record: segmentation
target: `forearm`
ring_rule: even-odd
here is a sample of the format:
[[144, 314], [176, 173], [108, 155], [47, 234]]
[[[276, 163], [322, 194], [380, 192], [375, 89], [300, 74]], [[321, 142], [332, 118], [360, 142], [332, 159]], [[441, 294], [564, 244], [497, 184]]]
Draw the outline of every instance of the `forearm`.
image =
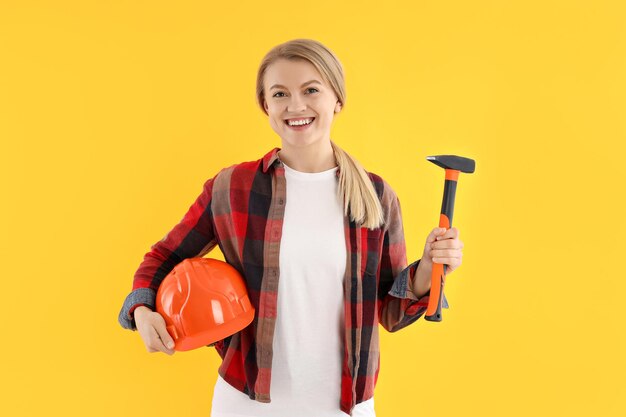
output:
[[426, 294], [431, 287], [432, 263], [430, 267], [425, 267], [426, 263], [419, 262], [412, 284], [412, 290], [416, 297], [420, 298]]

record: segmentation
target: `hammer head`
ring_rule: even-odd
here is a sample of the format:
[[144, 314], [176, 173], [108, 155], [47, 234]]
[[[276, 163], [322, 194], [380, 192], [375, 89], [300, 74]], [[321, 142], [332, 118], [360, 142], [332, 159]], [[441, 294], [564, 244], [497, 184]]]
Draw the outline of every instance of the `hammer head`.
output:
[[464, 173], [473, 173], [475, 169], [475, 160], [455, 155], [436, 155], [426, 157], [426, 159], [435, 164], [445, 169], [457, 170]]

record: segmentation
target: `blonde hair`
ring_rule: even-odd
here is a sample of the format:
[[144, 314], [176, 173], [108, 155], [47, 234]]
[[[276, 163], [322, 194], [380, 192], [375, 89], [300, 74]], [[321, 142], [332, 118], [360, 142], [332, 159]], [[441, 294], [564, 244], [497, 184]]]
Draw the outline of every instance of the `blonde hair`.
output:
[[[358, 161], [331, 140], [331, 144], [340, 172], [338, 193], [344, 200], [344, 215], [350, 214], [351, 219], [362, 227], [374, 229], [384, 225], [384, 216], [382, 206], [373, 184], [368, 174]], [[273, 48], [266, 54], [261, 63], [257, 73], [256, 94], [257, 102], [265, 114], [269, 115], [265, 109], [264, 77], [268, 67], [278, 59], [297, 60], [306, 60], [312, 64], [334, 91], [342, 106], [345, 105], [346, 95], [343, 68], [337, 57], [326, 47], [318, 41], [311, 39], [294, 39], [278, 45]]]

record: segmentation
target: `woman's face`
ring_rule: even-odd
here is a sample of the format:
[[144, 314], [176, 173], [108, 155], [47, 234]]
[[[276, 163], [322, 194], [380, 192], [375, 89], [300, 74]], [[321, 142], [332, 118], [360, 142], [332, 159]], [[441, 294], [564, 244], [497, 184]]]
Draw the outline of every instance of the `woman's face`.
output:
[[[322, 141], [330, 139], [330, 129], [336, 112], [340, 112], [341, 106], [332, 88], [323, 79], [320, 74], [312, 64], [305, 60], [292, 60], [279, 59], [267, 68], [264, 80], [265, 101], [264, 106], [269, 115], [270, 123], [274, 131], [282, 138], [283, 147], [288, 146], [300, 147], [310, 145], [315, 142]], [[307, 119], [313, 121], [309, 125], [290, 127], [287, 123], [288, 119], [297, 120]]]

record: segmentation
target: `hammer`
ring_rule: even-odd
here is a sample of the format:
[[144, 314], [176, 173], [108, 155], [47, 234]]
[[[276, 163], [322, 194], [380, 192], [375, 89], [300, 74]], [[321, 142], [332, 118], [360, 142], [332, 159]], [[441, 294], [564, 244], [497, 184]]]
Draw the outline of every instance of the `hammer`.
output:
[[[440, 167], [445, 169], [445, 181], [443, 199], [439, 223], [439, 227], [447, 229], [451, 228], [453, 215], [456, 189], [459, 173], [473, 173], [475, 169], [475, 161], [471, 159], [454, 155], [437, 155], [425, 157], [426, 159]], [[443, 300], [443, 293], [446, 271], [446, 265], [433, 262], [430, 294], [428, 306], [424, 318], [429, 321], [434, 321], [438, 322], [442, 321], [442, 317], [441, 312]]]

